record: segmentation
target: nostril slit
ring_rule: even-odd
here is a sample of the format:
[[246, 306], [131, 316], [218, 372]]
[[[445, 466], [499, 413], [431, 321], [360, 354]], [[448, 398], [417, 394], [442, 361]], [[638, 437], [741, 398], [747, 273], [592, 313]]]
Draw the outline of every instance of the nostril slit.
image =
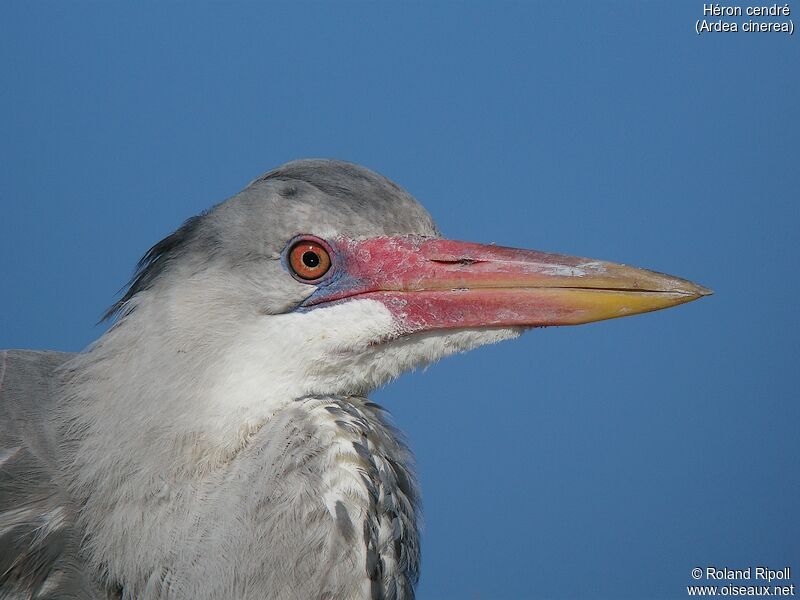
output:
[[481, 261], [481, 260], [463, 257], [464, 258], [442, 259], [431, 259], [431, 262], [442, 264], [451, 264], [470, 265], [486, 261]]

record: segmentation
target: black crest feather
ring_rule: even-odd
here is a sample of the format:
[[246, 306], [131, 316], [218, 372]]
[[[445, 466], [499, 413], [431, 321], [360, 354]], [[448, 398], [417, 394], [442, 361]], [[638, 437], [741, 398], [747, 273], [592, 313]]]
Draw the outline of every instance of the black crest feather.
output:
[[126, 287], [125, 294], [104, 313], [101, 322], [112, 318], [125, 312], [125, 306], [138, 293], [149, 288], [170, 263], [184, 252], [188, 242], [195, 237], [197, 231], [203, 215], [198, 215], [188, 219], [174, 232], [151, 247], [138, 262], [133, 275]]

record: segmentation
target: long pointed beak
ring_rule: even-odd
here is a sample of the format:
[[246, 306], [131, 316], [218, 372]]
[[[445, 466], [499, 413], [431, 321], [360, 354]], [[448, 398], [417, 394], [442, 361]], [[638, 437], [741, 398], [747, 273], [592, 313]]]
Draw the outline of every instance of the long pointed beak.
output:
[[409, 237], [384, 237], [356, 241], [342, 238], [331, 243], [338, 272], [328, 285], [323, 285], [303, 303], [307, 307], [355, 298], [368, 298], [380, 301], [392, 312], [404, 333], [435, 329], [484, 327], [573, 325], [643, 313], [682, 304], [713, 293], [707, 289], [684, 279], [651, 271], [608, 262], [549, 253], [441, 239]]

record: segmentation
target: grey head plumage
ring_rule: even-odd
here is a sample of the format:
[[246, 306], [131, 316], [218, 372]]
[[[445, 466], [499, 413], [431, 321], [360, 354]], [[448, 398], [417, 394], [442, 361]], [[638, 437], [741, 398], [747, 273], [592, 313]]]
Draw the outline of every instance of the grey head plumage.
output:
[[413, 234], [424, 236], [439, 236], [436, 226], [427, 211], [402, 188], [385, 177], [356, 164], [340, 161], [317, 159], [305, 159], [287, 163], [259, 177], [238, 195], [200, 215], [189, 218], [179, 229], [156, 244], [142, 257], [124, 295], [104, 314], [104, 320], [117, 315], [134, 296], [151, 286], [154, 281], [170, 264], [180, 260], [188, 261], [191, 254], [195, 263], [219, 260], [223, 265], [236, 267], [279, 254], [286, 241], [295, 233], [318, 231], [359, 237]]
[[289, 163], [257, 179], [237, 195], [190, 220], [144, 255], [125, 294], [108, 312], [115, 324], [85, 352], [71, 355], [48, 352], [4, 351], [0, 360], [0, 598], [241, 599], [412, 599], [419, 572], [419, 499], [410, 452], [384, 412], [365, 395], [401, 373], [453, 353], [516, 336], [527, 327], [574, 324], [644, 312], [683, 303], [710, 292], [685, 280], [602, 261], [442, 239], [428, 214], [405, 190], [370, 170], [341, 161], [308, 160]]

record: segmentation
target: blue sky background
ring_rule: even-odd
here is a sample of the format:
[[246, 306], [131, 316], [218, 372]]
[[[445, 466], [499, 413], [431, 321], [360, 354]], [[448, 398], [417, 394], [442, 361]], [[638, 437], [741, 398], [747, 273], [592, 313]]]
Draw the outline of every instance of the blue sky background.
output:
[[481, 349], [404, 377], [374, 396], [392, 411], [416, 451], [424, 493], [426, 521], [419, 599], [622, 598], [684, 598], [692, 567], [791, 567], [800, 586], [799, 291], [800, 37], [774, 33], [694, 34], [703, 2], [576, 2], [207, 4], [1, 3], [0, 17], [0, 346], [80, 350], [104, 331], [94, 324], [128, 278], [139, 255], [191, 215], [235, 193], [259, 174], [292, 158], [335, 157], [362, 163], [398, 181], [423, 202], [448, 237], [570, 253], [649, 267], [695, 280], [714, 289], [717, 295], [674, 310], [587, 326], [533, 331], [516, 341]]

